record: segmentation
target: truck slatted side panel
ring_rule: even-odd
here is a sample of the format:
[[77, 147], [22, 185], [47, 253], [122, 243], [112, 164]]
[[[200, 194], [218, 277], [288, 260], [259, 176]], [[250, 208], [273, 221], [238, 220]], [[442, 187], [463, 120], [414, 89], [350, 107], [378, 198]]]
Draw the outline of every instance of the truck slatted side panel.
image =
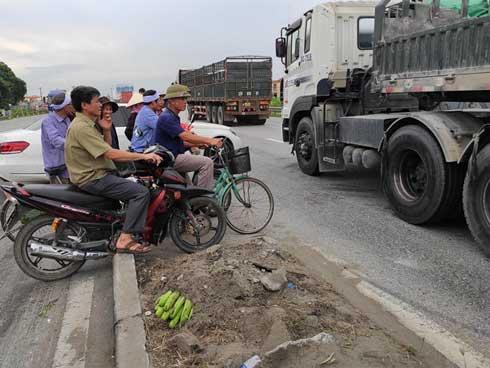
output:
[[448, 29], [435, 30], [430, 33], [422, 33], [409, 38], [404, 38], [395, 40], [378, 47], [375, 52], [376, 58], [376, 65], [381, 74], [388, 74], [423, 71], [436, 71], [443, 75], [445, 70], [478, 66], [490, 66], [490, 18], [486, 21], [458, 26], [453, 26]]
[[268, 57], [233, 57], [193, 70], [182, 70], [178, 73], [180, 82], [190, 87], [193, 98], [198, 100], [221, 101], [226, 99], [255, 98], [259, 98], [270, 99], [272, 94], [272, 59]]
[[378, 43], [374, 51], [374, 73], [377, 77], [378, 82], [377, 89], [387, 93], [406, 92], [463, 91], [490, 91], [490, 16], [480, 18], [462, 19], [449, 25], [393, 38]]

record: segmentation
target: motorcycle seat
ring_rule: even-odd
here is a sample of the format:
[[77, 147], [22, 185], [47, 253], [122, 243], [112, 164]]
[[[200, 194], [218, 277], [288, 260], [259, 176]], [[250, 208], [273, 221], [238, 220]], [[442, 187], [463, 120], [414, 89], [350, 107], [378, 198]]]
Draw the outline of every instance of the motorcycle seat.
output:
[[109, 210], [115, 210], [120, 208], [120, 202], [116, 200], [94, 195], [83, 191], [75, 185], [67, 184], [30, 184], [23, 187], [26, 191], [32, 195], [50, 199], [61, 202], [64, 202], [85, 207], [94, 207], [98, 209]]
[[184, 195], [187, 194], [205, 195], [214, 194], [214, 191], [210, 190], [200, 187], [192, 185], [178, 184], [165, 184], [165, 188], [173, 190], [182, 192]]

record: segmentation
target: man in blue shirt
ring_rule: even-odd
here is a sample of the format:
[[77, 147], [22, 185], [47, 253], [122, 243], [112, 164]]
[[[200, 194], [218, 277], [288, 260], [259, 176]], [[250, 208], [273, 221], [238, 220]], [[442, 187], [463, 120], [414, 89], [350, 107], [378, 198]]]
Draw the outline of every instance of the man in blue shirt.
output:
[[148, 90], [143, 95], [143, 100], [144, 106], [138, 114], [136, 118], [133, 134], [131, 141], [131, 147], [133, 151], [142, 153], [146, 148], [152, 144], [156, 126], [158, 120], [158, 116], [156, 113], [160, 107], [159, 101], [160, 97], [158, 93], [154, 90]]
[[65, 139], [70, 121], [70, 116], [75, 113], [70, 97], [63, 93], [59, 93], [53, 97], [51, 107], [52, 112], [43, 120], [41, 128], [41, 135], [42, 151], [45, 170], [49, 177], [50, 183], [69, 183], [69, 177], [64, 158], [64, 151]]
[[214, 184], [214, 166], [212, 160], [208, 157], [189, 154], [185, 153], [188, 148], [198, 146], [211, 146], [222, 147], [223, 143], [220, 139], [209, 138], [196, 135], [183, 129], [180, 122], [179, 113], [185, 110], [187, 104], [186, 99], [191, 96], [187, 87], [183, 85], [175, 84], [168, 88], [165, 96], [166, 104], [166, 108], [161, 114], [158, 120], [155, 135], [155, 142], [165, 147], [171, 151], [176, 158], [174, 165], [174, 169], [181, 172], [190, 172], [199, 171], [197, 185], [204, 188], [212, 189]]

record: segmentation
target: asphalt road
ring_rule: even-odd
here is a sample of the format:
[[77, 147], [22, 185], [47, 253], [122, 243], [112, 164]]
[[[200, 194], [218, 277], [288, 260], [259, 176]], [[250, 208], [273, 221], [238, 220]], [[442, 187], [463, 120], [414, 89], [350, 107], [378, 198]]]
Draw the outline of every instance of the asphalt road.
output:
[[401, 299], [486, 355], [490, 354], [490, 263], [477, 248], [464, 221], [436, 226], [419, 227], [408, 224], [394, 216], [381, 191], [377, 172], [354, 171], [310, 177], [300, 171], [289, 145], [281, 142], [280, 118], [272, 118], [263, 126], [248, 126], [234, 127], [245, 144], [251, 147], [253, 175], [265, 181], [272, 189], [276, 204], [276, 211], [269, 229], [280, 239], [282, 234], [291, 234], [308, 243], [321, 248], [325, 253], [346, 261], [377, 287]]
[[[55, 282], [46, 283], [32, 279], [22, 273], [16, 264], [13, 256], [12, 243], [6, 238], [0, 241], [0, 368], [52, 368], [60, 332], [64, 319], [71, 278]], [[111, 259], [98, 262], [89, 262], [81, 269], [76, 277], [80, 283], [93, 283], [93, 299], [85, 301], [90, 309], [89, 327], [86, 333], [85, 351], [77, 351], [77, 358], [85, 354], [85, 367], [111, 367], [113, 363], [113, 325], [112, 264]], [[0, 132], [28, 126], [43, 116], [36, 116], [0, 122]], [[0, 203], [5, 199], [1, 194]]]

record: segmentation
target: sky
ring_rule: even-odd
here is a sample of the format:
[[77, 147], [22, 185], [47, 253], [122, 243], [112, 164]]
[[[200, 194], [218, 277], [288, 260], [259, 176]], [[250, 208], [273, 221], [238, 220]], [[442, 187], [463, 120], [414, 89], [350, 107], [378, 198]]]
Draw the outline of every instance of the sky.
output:
[[308, 0], [160, 0], [130, 1], [100, 0], [62, 1], [42, 0], [0, 0], [0, 59], [12, 68], [15, 74], [27, 83], [28, 95], [39, 95], [41, 87], [43, 95], [56, 88], [71, 90], [73, 86], [82, 84], [95, 86], [105, 95], [110, 94], [117, 85], [132, 85], [137, 89], [141, 87], [162, 91], [175, 80], [179, 69], [197, 68], [229, 56], [246, 55], [272, 56], [274, 61], [273, 77], [281, 78], [283, 67], [275, 56], [274, 41], [282, 28], [320, 1]]

